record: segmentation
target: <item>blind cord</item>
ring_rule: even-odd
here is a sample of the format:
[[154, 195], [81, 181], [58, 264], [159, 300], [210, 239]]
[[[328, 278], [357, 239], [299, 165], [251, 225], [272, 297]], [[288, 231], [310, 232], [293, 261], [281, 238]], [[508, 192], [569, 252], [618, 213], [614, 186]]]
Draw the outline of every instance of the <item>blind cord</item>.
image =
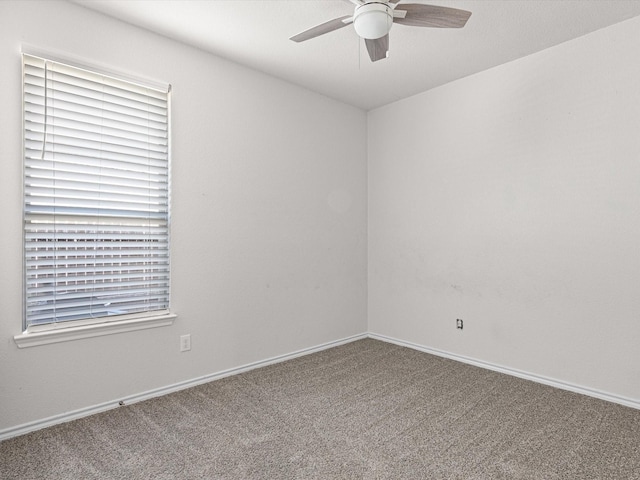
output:
[[49, 61], [45, 60], [44, 65], [44, 120], [43, 143], [41, 155], [41, 160], [44, 160], [46, 148], [46, 144], [48, 132], [48, 77], [48, 62]]
[[[41, 156], [41, 160], [44, 161], [46, 154], [46, 147], [49, 130], [48, 128], [49, 108], [49, 92], [48, 88], [49, 66], [49, 61], [45, 59], [44, 62], [44, 118], [43, 141]], [[54, 226], [57, 224], [55, 206], [54, 207], [53, 216], [54, 220], [53, 235], [53, 248], [57, 250], [57, 228]], [[57, 323], [57, 317], [56, 313], [57, 305], [57, 287], [53, 292], [53, 323]], [[58, 273], [57, 266], [58, 268], [57, 257], [56, 255], [53, 265], [54, 273], [54, 283], [57, 283]], [[55, 173], [53, 179], [54, 191], [55, 189]]]

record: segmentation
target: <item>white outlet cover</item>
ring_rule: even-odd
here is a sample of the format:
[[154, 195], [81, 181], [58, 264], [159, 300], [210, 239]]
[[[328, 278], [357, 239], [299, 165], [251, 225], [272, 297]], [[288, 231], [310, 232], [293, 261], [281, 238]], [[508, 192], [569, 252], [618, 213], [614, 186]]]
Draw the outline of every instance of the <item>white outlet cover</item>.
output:
[[188, 335], [184, 335], [180, 336], [180, 350], [181, 352], [188, 351], [191, 349], [191, 339], [190, 334], [186, 334]]

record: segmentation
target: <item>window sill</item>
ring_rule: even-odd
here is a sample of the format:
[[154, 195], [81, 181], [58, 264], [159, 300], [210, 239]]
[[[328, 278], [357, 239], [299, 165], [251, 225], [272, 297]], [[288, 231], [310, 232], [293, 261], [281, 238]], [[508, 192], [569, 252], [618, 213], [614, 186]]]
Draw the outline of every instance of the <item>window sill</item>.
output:
[[172, 325], [177, 315], [172, 313], [143, 317], [124, 320], [61, 328], [32, 332], [27, 331], [21, 334], [14, 336], [14, 340], [19, 348], [23, 348], [93, 337], [120, 333], [138, 330]]

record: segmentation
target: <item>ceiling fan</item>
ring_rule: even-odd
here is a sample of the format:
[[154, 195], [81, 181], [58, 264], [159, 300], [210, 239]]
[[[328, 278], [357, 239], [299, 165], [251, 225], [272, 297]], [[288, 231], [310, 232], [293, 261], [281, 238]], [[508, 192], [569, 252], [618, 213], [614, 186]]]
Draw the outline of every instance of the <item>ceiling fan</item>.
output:
[[345, 0], [355, 4], [354, 14], [337, 18], [311, 28], [291, 37], [290, 41], [301, 42], [334, 31], [353, 23], [356, 32], [365, 42], [368, 53], [372, 62], [387, 58], [389, 49], [389, 31], [394, 23], [411, 26], [445, 28], [459, 28], [464, 27], [472, 12], [453, 8], [411, 3], [401, 4], [399, 0]]

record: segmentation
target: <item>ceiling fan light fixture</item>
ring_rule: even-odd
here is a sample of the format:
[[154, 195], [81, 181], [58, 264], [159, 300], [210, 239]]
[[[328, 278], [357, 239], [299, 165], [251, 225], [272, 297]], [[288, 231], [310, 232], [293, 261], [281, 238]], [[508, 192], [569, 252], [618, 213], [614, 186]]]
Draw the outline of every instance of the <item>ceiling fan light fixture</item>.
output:
[[377, 3], [369, 3], [356, 7], [353, 19], [354, 28], [357, 34], [364, 39], [378, 39], [388, 34], [393, 24], [393, 11], [387, 4]]
[[308, 29], [290, 38], [294, 42], [302, 42], [342, 28], [352, 23], [357, 34], [364, 39], [368, 54], [373, 63], [388, 57], [389, 47], [389, 32], [394, 22], [409, 26], [439, 28], [459, 28], [464, 27], [472, 12], [453, 8], [430, 5], [418, 3], [401, 3], [403, 0], [348, 0], [355, 5], [354, 14], [338, 17]]

